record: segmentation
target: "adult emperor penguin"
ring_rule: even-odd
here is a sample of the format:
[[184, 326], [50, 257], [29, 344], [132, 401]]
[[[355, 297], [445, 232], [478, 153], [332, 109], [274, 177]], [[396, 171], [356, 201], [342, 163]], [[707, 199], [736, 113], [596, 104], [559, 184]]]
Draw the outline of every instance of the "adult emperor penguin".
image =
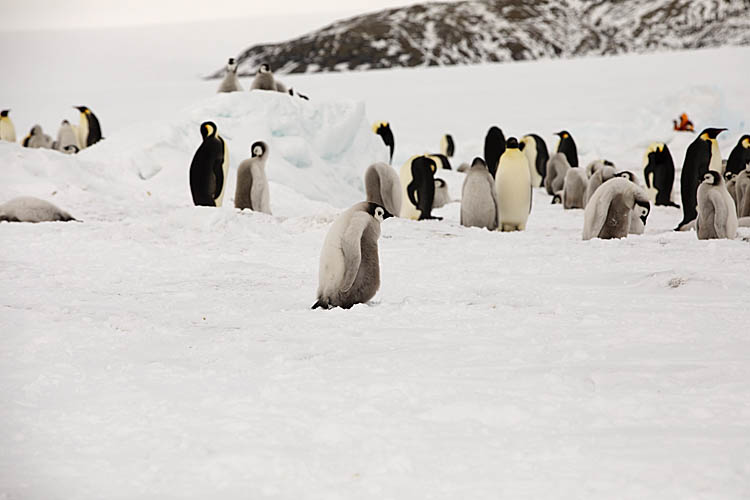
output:
[[484, 159], [490, 173], [494, 179], [498, 167], [498, 163], [506, 148], [506, 141], [501, 129], [493, 125], [488, 131], [485, 138], [484, 149]]
[[208, 121], [201, 124], [200, 129], [203, 140], [193, 158], [190, 168], [190, 183], [193, 200], [196, 206], [221, 206], [225, 189], [228, 166], [228, 155], [225, 142], [218, 134], [215, 122]]
[[269, 65], [264, 63], [260, 67], [250, 87], [250, 90], [267, 90], [276, 91], [277, 89], [276, 83], [272, 72]]
[[665, 143], [655, 142], [649, 146], [644, 155], [643, 162], [643, 174], [650, 200], [657, 206], [670, 206], [679, 208], [680, 206], [671, 201], [671, 193], [674, 181], [675, 169], [672, 157], [668, 147]]
[[225, 93], [243, 91], [237, 75], [237, 70], [238, 66], [236, 62], [235, 58], [229, 58], [226, 68], [226, 74], [219, 87], [217, 93]]
[[390, 149], [389, 163], [392, 163], [393, 155], [395, 147], [395, 140], [389, 122], [378, 122], [373, 125], [373, 132], [380, 136], [384, 143]]
[[436, 163], [439, 169], [452, 170], [452, 167], [449, 159], [446, 155], [442, 154], [428, 154], [427, 156], [433, 159]]
[[554, 134], [559, 136], [560, 138], [557, 148], [557, 152], [565, 154], [569, 164], [573, 168], [579, 167], [577, 149], [576, 144], [569, 132], [564, 130]]
[[383, 162], [378, 162], [369, 166], [365, 172], [364, 181], [367, 201], [383, 206], [390, 213], [396, 215], [401, 214], [402, 198], [401, 184], [399, 177], [394, 168]]
[[440, 178], [434, 178], [435, 186], [435, 195], [434, 193], [432, 208], [440, 208], [452, 202], [446, 181]]
[[34, 197], [25, 196], [12, 199], [0, 206], [0, 221], [17, 222], [28, 222], [35, 223], [39, 222], [72, 221], [76, 221], [70, 214], [51, 203]]
[[451, 134], [446, 134], [442, 136], [440, 143], [440, 153], [445, 156], [449, 158], [453, 157], [455, 150], [455, 144]]
[[78, 141], [80, 149], [84, 149], [96, 143], [102, 139], [101, 127], [98, 119], [88, 107], [84, 106], [75, 106], [74, 108], [80, 112], [80, 119], [78, 129]]
[[697, 217], [697, 193], [698, 185], [702, 182], [704, 174], [709, 170], [717, 171], [722, 174], [722, 160], [716, 138], [725, 128], [707, 128], [688, 146], [681, 173], [681, 196], [683, 215], [683, 219], [678, 225], [676, 230], [680, 230]]
[[381, 233], [380, 226], [382, 221], [392, 216], [383, 206], [370, 202], [361, 202], [353, 206], [338, 217], [327, 233], [320, 256], [319, 281], [316, 301], [312, 309], [320, 307], [327, 309], [334, 307], [350, 308], [355, 304], [367, 302], [374, 296], [380, 285], [378, 242]]
[[750, 135], [743, 135], [738, 141], [736, 145], [731, 152], [727, 161], [726, 170], [730, 171], [736, 175], [743, 171], [748, 163], [750, 163]]
[[600, 168], [596, 169], [588, 181], [584, 198], [584, 208], [587, 206], [591, 198], [597, 189], [605, 182], [615, 177], [616, 173], [614, 167], [602, 164]]
[[418, 156], [405, 163], [402, 167], [400, 173], [400, 180], [402, 188], [402, 198], [401, 217], [415, 220], [442, 219], [441, 217], [432, 216], [431, 212], [433, 205], [435, 190], [435, 180], [434, 175], [437, 169], [435, 161], [427, 156]]
[[22, 146], [32, 148], [51, 148], [53, 144], [52, 138], [48, 135], [44, 133], [40, 125], [34, 125], [28, 135], [23, 139]]
[[500, 159], [495, 179], [495, 186], [498, 203], [498, 230], [507, 231], [525, 230], [526, 225], [531, 208], [532, 198], [532, 190], [528, 162], [525, 155], [519, 148], [519, 144], [516, 138], [510, 137], [506, 143], [506, 149]]
[[537, 187], [543, 186], [546, 173], [546, 166], [549, 159], [549, 155], [545, 141], [539, 136], [535, 134], [527, 134], [521, 138], [520, 147], [526, 156], [529, 164], [532, 186]]
[[696, 231], [698, 239], [735, 239], [738, 225], [738, 219], [735, 205], [725, 186], [722, 175], [718, 172], [709, 169], [703, 176], [703, 180], [697, 190], [697, 208]]
[[16, 136], [15, 129], [14, 125], [9, 116], [10, 109], [0, 111], [0, 140], [12, 142], [16, 142]]
[[547, 193], [554, 196], [557, 193], [563, 189], [565, 176], [570, 168], [571, 168], [564, 154], [560, 153], [555, 153], [548, 161], [546, 169], [546, 174], [544, 183]]
[[462, 188], [460, 220], [461, 225], [468, 227], [482, 227], [494, 231], [498, 225], [498, 209], [497, 194], [495, 188], [495, 182], [488, 170], [484, 160], [478, 157], [473, 160], [472, 165], [465, 178]]
[[583, 209], [585, 206], [585, 197], [588, 181], [585, 172], [579, 168], [571, 168], [565, 173], [562, 198], [563, 209]]
[[266, 163], [268, 156], [268, 145], [262, 141], [256, 141], [250, 148], [251, 158], [242, 161], [238, 167], [234, 207], [240, 209], [249, 209], [271, 215], [269, 186], [265, 171]]
[[748, 164], [745, 169], [734, 177], [735, 183], [734, 190], [736, 199], [737, 213], [738, 217], [745, 217], [750, 216], [750, 164]]
[[63, 120], [58, 130], [57, 139], [54, 143], [54, 149], [66, 153], [71, 154], [78, 151], [79, 148], [78, 141], [75, 131], [72, 126], [67, 120]]
[[594, 193], [584, 211], [584, 220], [583, 239], [588, 240], [594, 238], [606, 239], [627, 237], [630, 231], [631, 219], [633, 210], [644, 226], [650, 210], [650, 204], [647, 193], [639, 186], [624, 178], [616, 177], [602, 184]]

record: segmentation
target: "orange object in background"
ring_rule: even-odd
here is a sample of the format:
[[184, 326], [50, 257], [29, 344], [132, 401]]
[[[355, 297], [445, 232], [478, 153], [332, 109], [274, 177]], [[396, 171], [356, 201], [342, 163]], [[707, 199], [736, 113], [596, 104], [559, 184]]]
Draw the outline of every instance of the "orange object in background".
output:
[[694, 131], [694, 125], [689, 119], [686, 113], [683, 113], [680, 117], [680, 121], [673, 120], [673, 127], [675, 131]]

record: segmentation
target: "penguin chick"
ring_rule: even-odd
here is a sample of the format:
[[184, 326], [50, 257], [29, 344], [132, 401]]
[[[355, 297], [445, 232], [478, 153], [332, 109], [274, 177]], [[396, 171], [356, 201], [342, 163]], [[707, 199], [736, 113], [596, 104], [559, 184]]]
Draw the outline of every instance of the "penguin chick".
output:
[[383, 206], [369, 202], [361, 202], [353, 206], [338, 217], [327, 233], [320, 256], [319, 283], [316, 302], [311, 309], [321, 307], [327, 309], [333, 307], [351, 308], [355, 304], [367, 302], [374, 296], [380, 285], [378, 242], [381, 232], [380, 224], [384, 220], [392, 216]]
[[435, 186], [435, 192], [432, 205], [433, 209], [441, 208], [442, 207], [453, 201], [450, 197], [449, 191], [445, 180], [438, 178], [434, 178]]
[[238, 66], [234, 58], [229, 58], [226, 68], [226, 73], [217, 91], [219, 93], [225, 93], [243, 91], [237, 75], [237, 70]]
[[27, 222], [36, 223], [40, 222], [71, 221], [77, 221], [70, 214], [62, 210], [50, 202], [33, 197], [24, 196], [12, 199], [4, 204], [0, 205], [0, 221], [17, 222]]
[[12, 121], [9, 116], [10, 109], [0, 110], [0, 140], [5, 141], [12, 142], [16, 142], [16, 134], [14, 125]]
[[605, 182], [615, 177], [615, 170], [612, 166], [602, 165], [602, 167], [596, 170], [591, 177], [588, 182], [584, 199], [584, 208], [588, 205], [589, 201], [597, 189]]
[[734, 177], [734, 190], [736, 199], [737, 213], [738, 217], [743, 217], [750, 216], [750, 163], [745, 169]]
[[58, 131], [57, 138], [54, 144], [54, 149], [70, 154], [78, 151], [78, 140], [75, 131], [72, 126], [67, 120], [63, 120]]
[[696, 231], [698, 239], [735, 239], [737, 230], [738, 220], [735, 205], [725, 186], [723, 178], [717, 171], [709, 170], [703, 176], [703, 180], [697, 190], [697, 208]]
[[550, 195], [560, 192], [564, 186], [564, 179], [567, 172], [571, 167], [563, 153], [555, 153], [548, 161], [546, 169], [546, 175], [544, 183], [546, 191]]
[[367, 201], [383, 206], [390, 214], [401, 214], [402, 198], [401, 186], [399, 177], [394, 168], [387, 164], [382, 162], [378, 162], [369, 166], [365, 172], [364, 181]]
[[249, 209], [271, 215], [269, 186], [265, 170], [268, 153], [268, 145], [262, 141], [257, 141], [251, 145], [251, 158], [242, 161], [238, 167], [234, 207], [240, 209]]
[[482, 227], [491, 230], [496, 230], [498, 223], [498, 206], [494, 180], [489, 172], [483, 159], [476, 157], [466, 176], [462, 187], [460, 221], [461, 225], [468, 227]]
[[734, 173], [729, 170], [726, 170], [724, 175], [725, 183], [727, 190], [735, 203], [735, 205], [737, 208], [738, 215], [739, 217], [740, 205], [739, 207], [736, 191], [736, 185], [737, 177]]
[[23, 147], [36, 148], [51, 148], [53, 144], [52, 138], [48, 135], [44, 133], [40, 125], [35, 125], [24, 139], [22, 143]]
[[277, 89], [276, 83], [272, 72], [269, 65], [264, 63], [260, 67], [250, 87], [250, 90], [267, 90], [276, 91]]
[[627, 237], [630, 230], [631, 220], [631, 214], [634, 210], [644, 226], [650, 210], [650, 205], [646, 192], [640, 187], [624, 178], [616, 177], [602, 184], [593, 194], [584, 212], [584, 220], [583, 239], [588, 240], [594, 238], [606, 239]]
[[585, 204], [584, 200], [588, 182], [585, 171], [581, 169], [571, 168], [565, 173], [562, 197], [563, 209], [583, 209]]

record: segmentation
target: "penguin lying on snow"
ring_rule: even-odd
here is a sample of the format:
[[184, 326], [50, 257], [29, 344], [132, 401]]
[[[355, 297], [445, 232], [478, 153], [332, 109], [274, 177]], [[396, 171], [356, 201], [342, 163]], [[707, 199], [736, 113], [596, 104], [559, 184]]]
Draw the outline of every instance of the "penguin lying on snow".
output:
[[251, 149], [251, 158], [242, 161], [238, 167], [236, 189], [234, 204], [235, 208], [242, 209], [249, 209], [271, 215], [269, 186], [265, 171], [266, 162], [268, 157], [268, 145], [261, 140], [252, 144]]
[[525, 230], [529, 214], [531, 212], [532, 192], [528, 162], [524, 153], [520, 151], [517, 138], [511, 137], [507, 141], [505, 151], [500, 159], [495, 179], [495, 185], [498, 203], [498, 230], [505, 231], [521, 231]]
[[250, 90], [266, 90], [277, 91], [277, 86], [273, 74], [268, 64], [261, 64], [261, 65], [250, 87]]
[[602, 184], [592, 196], [584, 212], [584, 220], [583, 239], [588, 240], [594, 238], [606, 239], [627, 237], [630, 231], [632, 212], [635, 211], [636, 215], [644, 225], [650, 211], [650, 205], [647, 195], [644, 190], [635, 184], [624, 178], [616, 177]]
[[684, 217], [675, 230], [682, 230], [685, 225], [697, 218], [697, 188], [707, 170], [712, 170], [722, 173], [722, 161], [717, 140], [717, 136], [726, 129], [720, 128], [707, 128], [688, 146], [685, 157], [681, 174], [681, 198]]
[[16, 142], [16, 134], [14, 125], [9, 116], [10, 109], [0, 111], [0, 140], [11, 142]]
[[531, 177], [531, 182], [533, 187], [543, 187], [546, 174], [546, 166], [549, 159], [549, 156], [546, 144], [542, 138], [535, 134], [528, 134], [521, 139], [519, 148], [523, 151], [527, 158], [529, 165]]
[[380, 285], [378, 241], [381, 233], [380, 228], [381, 221], [393, 216], [377, 203], [362, 202], [353, 206], [338, 217], [329, 230], [324, 242], [320, 257], [319, 280], [317, 300], [311, 309], [321, 307], [327, 309], [333, 307], [351, 308], [355, 304], [367, 302], [374, 296]]
[[27, 222], [36, 223], [40, 222], [71, 221], [77, 221], [70, 214], [60, 209], [52, 203], [33, 197], [17, 197], [0, 206], [0, 221], [17, 222]]
[[22, 142], [22, 146], [30, 148], [45, 148], [47, 149], [52, 148], [53, 142], [51, 137], [43, 132], [41, 125], [34, 125], [29, 133]]
[[440, 208], [444, 206], [453, 201], [450, 197], [449, 191], [445, 180], [439, 178], [435, 178], [435, 195], [434, 193], [432, 208]]
[[203, 140], [196, 152], [190, 165], [190, 184], [193, 201], [196, 206], [221, 206], [223, 198], [228, 168], [228, 154], [225, 142], [218, 134], [215, 122], [208, 121], [201, 124], [200, 129]]
[[717, 171], [709, 171], [704, 174], [703, 181], [700, 185], [697, 192], [697, 208], [696, 231], [698, 239], [735, 239], [738, 223], [736, 208], [732, 199], [725, 187], [723, 178]]
[[435, 180], [434, 175], [437, 169], [435, 161], [427, 156], [417, 156], [403, 165], [400, 172], [400, 178], [402, 189], [402, 200], [401, 217], [417, 220], [442, 219], [441, 217], [432, 216], [431, 211], [433, 207], [435, 192]]
[[237, 76], [237, 68], [238, 66], [234, 58], [229, 58], [226, 68], [226, 74], [217, 91], [219, 93], [228, 93], [230, 92], [243, 91], [239, 80]]
[[390, 213], [396, 215], [401, 213], [402, 199], [401, 185], [399, 177], [394, 168], [387, 164], [382, 162], [371, 164], [366, 170], [364, 179], [367, 201], [383, 206]]
[[480, 158], [475, 158], [470, 169], [467, 174], [462, 187], [460, 221], [461, 225], [468, 227], [482, 227], [494, 231], [498, 225], [498, 209], [497, 194], [495, 188], [495, 182], [488, 170], [484, 161]]
[[393, 155], [395, 147], [395, 141], [394, 136], [389, 123], [387, 122], [378, 122], [373, 125], [373, 132], [380, 136], [384, 143], [390, 149], [389, 163], [392, 163]]

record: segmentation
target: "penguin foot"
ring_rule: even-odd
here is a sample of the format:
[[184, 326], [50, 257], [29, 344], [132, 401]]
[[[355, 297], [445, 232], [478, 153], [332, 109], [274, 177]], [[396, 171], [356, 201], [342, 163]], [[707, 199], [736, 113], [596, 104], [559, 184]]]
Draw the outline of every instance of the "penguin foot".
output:
[[330, 306], [328, 302], [322, 299], [318, 299], [313, 305], [311, 309], [314, 310], [319, 307], [320, 307], [324, 309], [330, 309]]

